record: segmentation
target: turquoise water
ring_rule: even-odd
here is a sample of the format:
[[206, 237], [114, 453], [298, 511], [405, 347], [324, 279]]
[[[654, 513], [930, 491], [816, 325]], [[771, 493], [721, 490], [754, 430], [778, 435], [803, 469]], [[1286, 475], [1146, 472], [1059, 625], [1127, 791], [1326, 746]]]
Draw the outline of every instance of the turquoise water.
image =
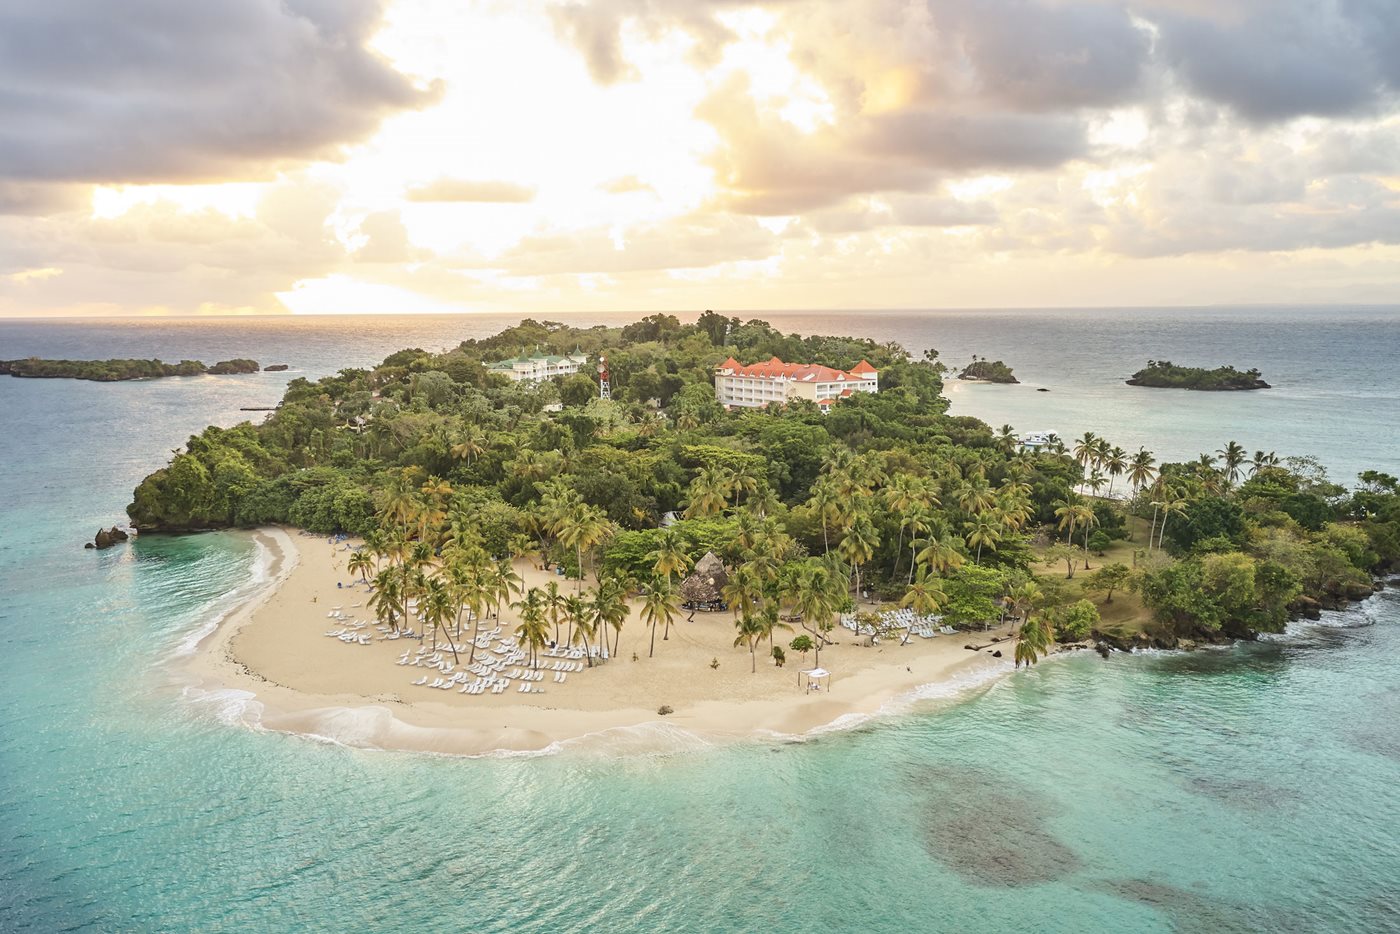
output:
[[[1376, 931], [1400, 929], [1393, 882], [1400, 872], [1400, 670], [1400, 591], [1269, 642], [1207, 653], [1062, 658], [952, 701], [801, 743], [770, 741], [714, 749], [673, 736], [662, 755], [592, 745], [551, 757], [454, 759], [354, 750], [241, 726], [234, 698], [188, 698], [178, 677], [178, 651], [248, 585], [260, 555], [238, 534], [149, 539], [98, 554], [79, 547], [100, 523], [116, 520], [134, 482], [188, 434], [280, 389], [273, 373], [247, 380], [207, 378], [102, 386], [62, 381], [0, 380], [5, 489], [0, 507], [0, 930], [185, 931], [267, 930], [852, 931]], [[360, 352], [367, 361], [404, 341], [366, 326], [322, 322], [304, 331], [141, 326], [128, 339], [146, 354], [207, 356], [214, 339], [319, 373]], [[0, 325], [3, 352], [120, 356], [121, 329]], [[1358, 441], [1358, 457], [1384, 467], [1388, 438]], [[422, 318], [399, 326], [429, 341], [444, 325]], [[1395, 376], [1366, 387], [1395, 394]]]

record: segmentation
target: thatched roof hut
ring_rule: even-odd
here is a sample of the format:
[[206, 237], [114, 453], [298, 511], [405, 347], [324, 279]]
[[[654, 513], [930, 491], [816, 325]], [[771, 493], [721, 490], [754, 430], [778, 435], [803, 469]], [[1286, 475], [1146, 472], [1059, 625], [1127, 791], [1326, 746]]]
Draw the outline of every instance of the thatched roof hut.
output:
[[723, 563], [713, 552], [708, 552], [696, 564], [692, 572], [680, 585], [680, 594], [685, 604], [693, 605], [706, 605], [723, 604], [724, 600], [722, 592], [728, 581], [728, 575]]

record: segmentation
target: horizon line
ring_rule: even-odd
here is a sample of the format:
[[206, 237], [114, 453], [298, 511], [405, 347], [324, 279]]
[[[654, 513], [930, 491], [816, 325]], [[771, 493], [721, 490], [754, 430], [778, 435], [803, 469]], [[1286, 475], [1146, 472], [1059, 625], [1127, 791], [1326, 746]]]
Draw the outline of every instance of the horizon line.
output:
[[371, 312], [300, 313], [290, 312], [261, 312], [242, 314], [45, 314], [0, 314], [0, 321], [125, 321], [288, 319], [308, 320], [398, 317], [409, 318], [489, 317], [498, 316], [545, 319], [553, 315], [583, 316], [590, 315], [699, 315], [708, 310], [729, 317], [740, 316], [853, 313], [858, 314], [893, 314], [954, 312], [1061, 311], [1138, 311], [1226, 309], [1371, 309], [1400, 310], [1400, 303], [1318, 301], [1314, 302], [1218, 302], [1147, 305], [1078, 304], [1072, 305], [1003, 305], [794, 308], [768, 309], [701, 309], [603, 310], [507, 311]]

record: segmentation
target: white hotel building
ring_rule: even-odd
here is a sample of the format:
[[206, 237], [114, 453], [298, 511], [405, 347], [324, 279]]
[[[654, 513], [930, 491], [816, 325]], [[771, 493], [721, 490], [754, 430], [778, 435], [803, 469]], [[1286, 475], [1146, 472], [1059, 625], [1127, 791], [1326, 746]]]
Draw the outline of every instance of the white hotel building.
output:
[[878, 371], [864, 360], [848, 372], [820, 365], [786, 363], [775, 356], [768, 361], [745, 366], [731, 357], [716, 368], [715, 385], [717, 401], [728, 408], [761, 408], [775, 402], [784, 403], [797, 399], [808, 399], [826, 411], [833, 402], [857, 392], [878, 393]]
[[587, 364], [587, 356], [576, 350], [573, 354], [559, 355], [538, 355], [527, 357], [510, 358], [487, 365], [489, 372], [500, 373], [517, 382], [540, 382], [556, 376], [571, 375], [580, 372], [581, 368]]

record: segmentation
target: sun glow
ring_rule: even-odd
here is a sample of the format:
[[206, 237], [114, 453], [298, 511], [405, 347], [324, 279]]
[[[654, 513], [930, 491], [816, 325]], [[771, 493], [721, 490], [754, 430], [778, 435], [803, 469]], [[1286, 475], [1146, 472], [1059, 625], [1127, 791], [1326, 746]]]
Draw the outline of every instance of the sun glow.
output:
[[297, 281], [289, 291], [276, 293], [278, 300], [293, 313], [309, 315], [404, 313], [411, 314], [428, 314], [468, 311], [462, 304], [435, 299], [412, 290], [385, 284], [363, 282], [342, 274], [334, 274], [320, 279]]
[[116, 186], [94, 186], [92, 193], [92, 216], [98, 219], [111, 220], [122, 216], [139, 206], [149, 206], [164, 202], [172, 204], [182, 211], [189, 213], [212, 210], [234, 219], [250, 218], [256, 215], [258, 205], [270, 186], [264, 183], [230, 183], [173, 185], [163, 184]]

